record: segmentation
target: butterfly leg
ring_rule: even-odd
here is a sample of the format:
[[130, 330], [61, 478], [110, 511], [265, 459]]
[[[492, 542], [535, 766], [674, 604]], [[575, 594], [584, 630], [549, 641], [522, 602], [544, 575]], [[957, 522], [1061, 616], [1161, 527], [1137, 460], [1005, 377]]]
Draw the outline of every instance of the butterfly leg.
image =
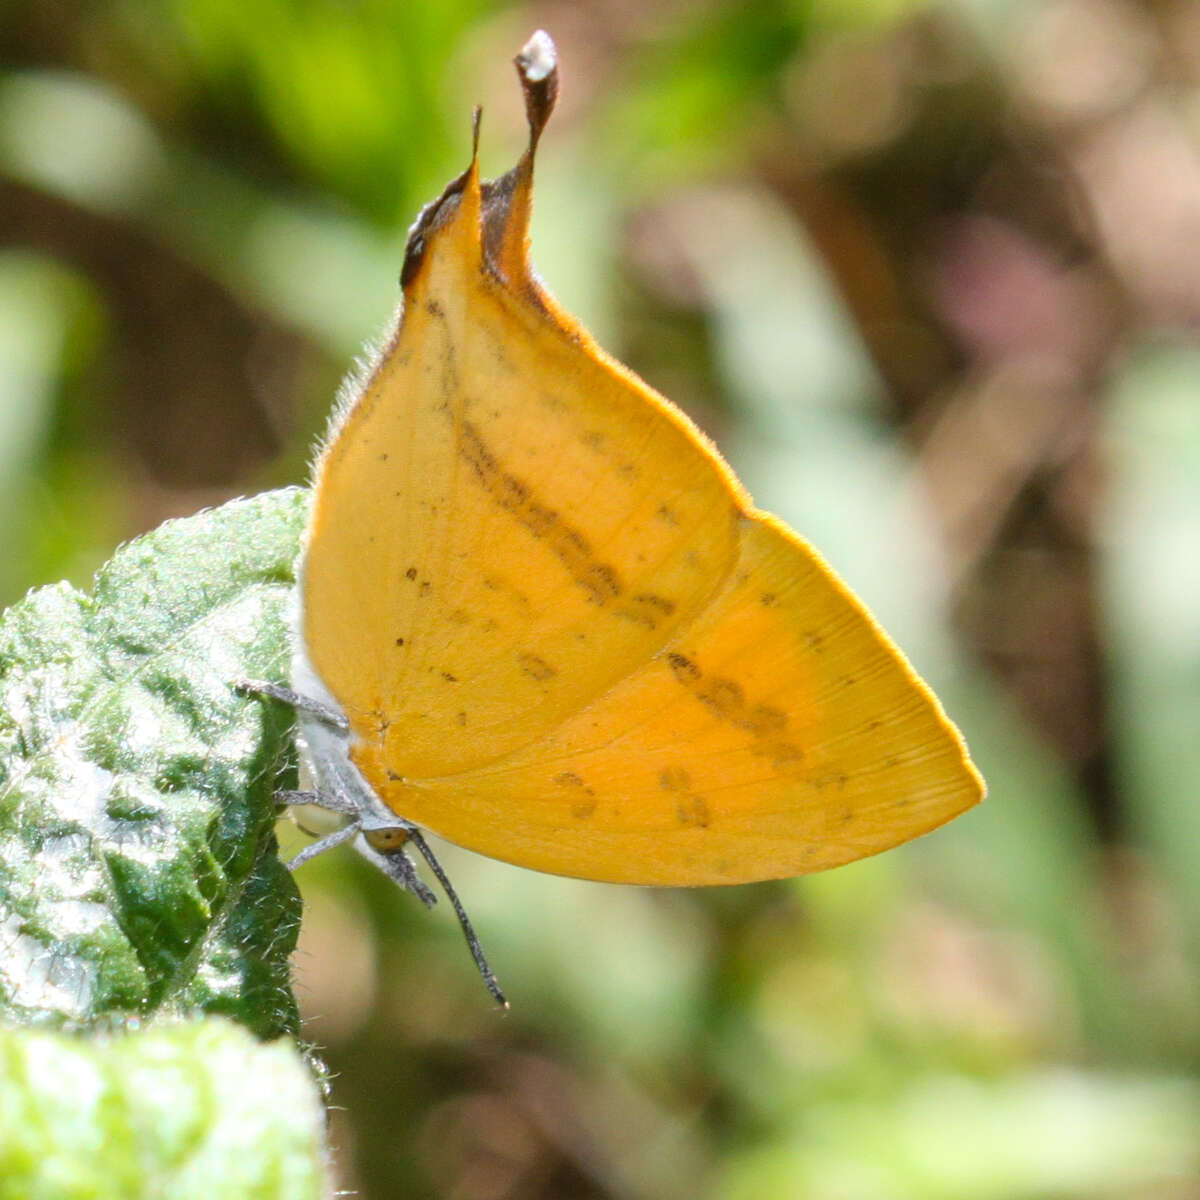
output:
[[293, 871], [303, 864], [324, 852], [350, 840], [360, 832], [360, 827], [357, 822], [353, 822], [311, 843], [287, 861], [288, 870]]
[[324, 723], [342, 732], [348, 731], [349, 727], [346, 717], [341, 713], [320, 701], [282, 686], [263, 681], [241, 680], [234, 685], [234, 690], [245, 695], [270, 697], [299, 711], [310, 713], [316, 716]]
[[[330, 793], [314, 790], [280, 790], [275, 793], [275, 802], [286, 807], [310, 805], [356, 818], [347, 825], [319, 838], [292, 857], [287, 863], [289, 870], [293, 870], [322, 853], [346, 842], [359, 833], [361, 827], [360, 812], [350, 799]], [[311, 832], [300, 825], [305, 832]]]
[[287, 807], [310, 805], [336, 813], [352, 816], [361, 815], [361, 807], [354, 798], [322, 790], [281, 790], [274, 793], [274, 798], [278, 804]]

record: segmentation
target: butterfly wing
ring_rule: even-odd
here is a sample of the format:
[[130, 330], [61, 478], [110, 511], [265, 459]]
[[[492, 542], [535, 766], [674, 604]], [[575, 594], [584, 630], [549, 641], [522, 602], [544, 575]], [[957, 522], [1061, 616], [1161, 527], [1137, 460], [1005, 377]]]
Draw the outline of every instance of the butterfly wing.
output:
[[743, 521], [737, 566], [703, 613], [664, 649], [538, 742], [486, 767], [457, 776], [394, 786], [394, 803], [406, 816], [465, 846], [534, 869], [615, 882], [686, 885], [744, 882], [820, 870], [882, 851], [943, 824], [981, 799], [983, 784], [936, 699], [869, 615], [811, 549], [773, 521], [756, 517]]
[[321, 459], [302, 572], [302, 633], [311, 664], [383, 765], [380, 777], [425, 778], [467, 770], [539, 740], [658, 652], [707, 605], [733, 566], [744, 500], [733, 477], [684, 416], [529, 300], [513, 294], [482, 262], [480, 183], [471, 169], [444, 224], [427, 232], [424, 261], [406, 285], [404, 318]]
[[982, 782], [937, 701], [871, 617], [817, 555], [779, 522], [758, 512], [715, 451], [680, 412], [600, 350], [542, 289], [527, 265], [533, 150], [553, 98], [553, 74], [536, 74], [520, 62], [531, 124], [531, 148], [508, 176], [482, 185], [473, 164], [417, 222], [404, 266], [404, 316], [337, 424], [320, 461], [302, 572], [301, 638], [311, 667], [345, 711], [355, 739], [350, 754], [372, 788], [398, 814], [481, 853], [545, 871], [612, 881], [666, 884], [732, 883], [817, 870], [880, 851], [940, 825], [981, 798]]

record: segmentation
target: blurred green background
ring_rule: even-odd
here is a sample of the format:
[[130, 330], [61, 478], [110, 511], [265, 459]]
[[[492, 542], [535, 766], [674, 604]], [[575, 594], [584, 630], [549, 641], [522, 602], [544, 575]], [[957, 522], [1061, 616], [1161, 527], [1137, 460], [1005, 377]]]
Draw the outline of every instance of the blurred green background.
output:
[[394, 305], [406, 225], [468, 157], [471, 105], [484, 104], [482, 169], [499, 175], [518, 154], [525, 131], [510, 57], [539, 25], [559, 42], [564, 92], [540, 157], [533, 255], [550, 288], [615, 352], [712, 432], [755, 496], [814, 541], [873, 607], [947, 703], [991, 786], [986, 804], [921, 842], [820, 877], [705, 892], [651, 891], [545, 878], [448, 849], [445, 857], [514, 1007], [505, 1017], [491, 1009], [448, 911], [427, 914], [346, 851], [302, 869], [306, 914], [295, 970], [307, 1031], [333, 1070], [331, 1129], [338, 1185], [367, 1197], [889, 1200], [1200, 1197], [1200, 269], [1200, 1], [606, 0], [518, 5], [482, 0], [64, 0], [0, 7], [0, 603], [63, 576], [83, 585], [121, 539], [226, 497], [301, 479], [341, 374]]

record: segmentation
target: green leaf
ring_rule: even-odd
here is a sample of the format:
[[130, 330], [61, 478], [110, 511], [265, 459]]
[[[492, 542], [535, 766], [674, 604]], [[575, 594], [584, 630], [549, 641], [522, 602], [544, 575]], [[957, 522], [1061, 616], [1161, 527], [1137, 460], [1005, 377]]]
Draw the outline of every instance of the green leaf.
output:
[[322, 1194], [322, 1107], [311, 1075], [289, 1043], [260, 1044], [244, 1031], [224, 1021], [210, 1019], [88, 1039], [43, 1031], [0, 1029], [0, 1200], [93, 1200], [98, 1197], [192, 1200], [314, 1200]]
[[242, 678], [285, 679], [289, 653], [286, 614], [308, 494], [291, 488], [169, 523], [122, 548], [98, 574], [90, 597], [62, 584], [36, 590], [0, 617], [0, 1019], [72, 1026], [137, 1016], [224, 1012], [264, 1039], [297, 1029], [287, 963], [298, 929], [298, 892], [275, 853], [273, 791], [292, 785], [291, 717], [281, 706], [238, 695], [232, 686]]

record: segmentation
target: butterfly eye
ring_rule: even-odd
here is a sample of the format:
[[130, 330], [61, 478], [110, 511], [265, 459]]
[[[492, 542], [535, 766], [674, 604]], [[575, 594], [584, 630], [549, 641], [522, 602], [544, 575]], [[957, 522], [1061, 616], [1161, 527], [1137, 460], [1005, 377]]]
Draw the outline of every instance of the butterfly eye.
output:
[[406, 829], [397, 827], [377, 830], [365, 831], [363, 835], [365, 839], [372, 848], [382, 853], [392, 852], [399, 849], [409, 841], [410, 835]]

